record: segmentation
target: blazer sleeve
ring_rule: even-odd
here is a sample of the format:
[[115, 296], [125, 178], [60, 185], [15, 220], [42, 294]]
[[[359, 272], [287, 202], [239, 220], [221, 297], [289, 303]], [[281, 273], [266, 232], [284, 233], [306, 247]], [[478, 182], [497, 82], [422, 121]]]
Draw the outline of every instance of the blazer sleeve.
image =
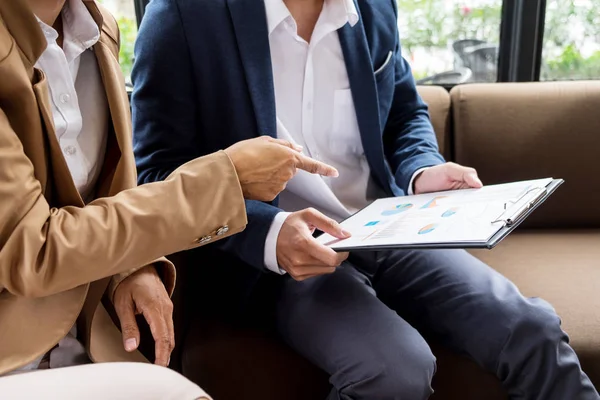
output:
[[34, 169], [4, 111], [0, 110], [0, 285], [15, 295], [33, 297], [47, 296], [148, 264], [162, 256], [193, 248], [243, 230], [247, 222], [243, 197], [234, 166], [227, 155], [221, 152], [190, 161], [160, 182], [123, 191], [115, 196], [97, 199], [84, 207], [51, 208], [43, 194], [40, 182], [35, 178]]
[[[420, 169], [437, 165], [446, 162], [439, 151], [436, 137], [430, 119], [427, 106], [418, 94], [409, 63], [403, 58], [401, 48], [398, 30], [395, 31], [396, 44], [394, 52], [395, 61], [394, 92], [390, 111], [384, 131], [383, 139], [386, 156], [399, 187], [408, 193], [408, 187], [414, 173]], [[395, 0], [391, 0], [392, 6], [397, 17], [397, 6]]]
[[[135, 60], [132, 76], [134, 87], [132, 98], [133, 136], [139, 185], [160, 181], [180, 165], [206, 153], [211, 133], [200, 131], [196, 109], [197, 91], [202, 88], [196, 88], [189, 46], [177, 2], [172, 0], [154, 0], [147, 7], [135, 44]], [[246, 200], [248, 225], [245, 231], [215, 245], [260, 269], [264, 269], [264, 250], [266, 238], [274, 217], [281, 210], [270, 203]]]

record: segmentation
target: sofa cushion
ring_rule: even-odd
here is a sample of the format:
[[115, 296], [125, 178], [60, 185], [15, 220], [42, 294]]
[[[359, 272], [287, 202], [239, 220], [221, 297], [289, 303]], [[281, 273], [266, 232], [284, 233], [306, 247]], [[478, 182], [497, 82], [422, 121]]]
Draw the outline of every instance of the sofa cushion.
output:
[[449, 160], [451, 158], [450, 149], [450, 96], [447, 90], [438, 86], [419, 86], [418, 91], [423, 100], [428, 104], [430, 116], [437, 138], [440, 151], [445, 158]]
[[485, 184], [546, 177], [564, 178], [566, 184], [526, 221], [527, 227], [600, 228], [600, 191], [595, 189], [600, 169], [598, 162], [600, 158], [600, 81], [584, 82], [563, 82], [459, 85], [451, 91], [453, 122], [454, 161], [477, 168]]

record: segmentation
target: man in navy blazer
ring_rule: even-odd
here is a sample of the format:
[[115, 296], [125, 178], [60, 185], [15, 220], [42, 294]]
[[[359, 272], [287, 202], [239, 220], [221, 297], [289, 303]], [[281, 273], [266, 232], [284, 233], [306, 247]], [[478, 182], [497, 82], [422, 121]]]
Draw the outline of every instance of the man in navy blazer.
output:
[[[316, 241], [312, 235], [316, 228], [341, 238], [348, 235], [336, 222], [379, 197], [481, 186], [475, 170], [444, 161], [438, 150], [425, 103], [418, 96], [409, 66], [402, 56], [397, 25], [397, 10], [394, 0], [154, 0], [149, 4], [136, 45], [133, 104], [134, 140], [140, 183], [162, 180], [181, 164], [244, 139], [265, 135], [288, 139], [304, 147], [306, 153], [338, 168], [339, 178], [324, 179], [299, 173], [274, 203], [247, 201], [249, 223], [245, 232], [214, 245], [212, 251], [231, 257], [237, 265], [202, 265], [206, 269], [226, 269], [225, 282], [210, 282], [224, 287], [243, 274], [244, 291], [269, 298], [274, 313], [261, 309], [285, 342], [328, 373], [333, 387], [329, 399], [426, 399], [432, 393], [431, 382], [435, 369], [435, 358], [419, 331], [425, 331], [450, 348], [475, 360], [482, 367], [498, 376], [512, 398], [550, 400], [600, 398], [583, 371], [552, 307], [540, 299], [524, 298], [511, 282], [464, 251], [393, 251], [339, 255]], [[228, 296], [237, 296], [230, 287]]]

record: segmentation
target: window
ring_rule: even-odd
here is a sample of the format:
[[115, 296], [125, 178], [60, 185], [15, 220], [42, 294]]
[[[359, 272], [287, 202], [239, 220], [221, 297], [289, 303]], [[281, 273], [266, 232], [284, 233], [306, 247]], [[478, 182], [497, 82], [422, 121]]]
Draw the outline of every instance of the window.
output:
[[405, 57], [412, 67], [415, 78], [419, 84], [456, 84], [470, 82], [496, 82], [497, 72], [500, 26], [502, 15], [502, 0], [398, 0], [400, 37]]
[[541, 80], [600, 79], [600, 0], [547, 0], [541, 72]]
[[135, 7], [133, 0], [97, 0], [102, 4], [115, 16], [119, 26], [121, 38], [121, 46], [120, 50], [119, 61], [127, 83], [129, 84], [134, 55], [133, 50], [137, 32], [137, 23]]

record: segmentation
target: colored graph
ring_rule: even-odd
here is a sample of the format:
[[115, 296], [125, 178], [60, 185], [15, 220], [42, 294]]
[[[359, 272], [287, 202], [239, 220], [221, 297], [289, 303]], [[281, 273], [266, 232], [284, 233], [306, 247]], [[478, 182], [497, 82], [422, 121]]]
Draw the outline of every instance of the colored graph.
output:
[[428, 224], [419, 230], [418, 234], [421, 235], [427, 234], [432, 232], [436, 229], [438, 225], [436, 224]]
[[380, 221], [371, 221], [367, 223], [363, 226], [369, 227], [367, 226], [374, 226], [380, 223]]
[[390, 216], [398, 214], [408, 210], [413, 207], [413, 204], [407, 203], [405, 204], [401, 204], [392, 209], [383, 211], [381, 214], [383, 216]]
[[449, 197], [447, 196], [438, 196], [434, 198], [421, 207], [421, 209], [426, 209], [433, 208], [439, 205], [436, 203], [441, 199]]
[[458, 212], [458, 207], [453, 207], [444, 212], [442, 215], [443, 218], [447, 218], [450, 217]]

